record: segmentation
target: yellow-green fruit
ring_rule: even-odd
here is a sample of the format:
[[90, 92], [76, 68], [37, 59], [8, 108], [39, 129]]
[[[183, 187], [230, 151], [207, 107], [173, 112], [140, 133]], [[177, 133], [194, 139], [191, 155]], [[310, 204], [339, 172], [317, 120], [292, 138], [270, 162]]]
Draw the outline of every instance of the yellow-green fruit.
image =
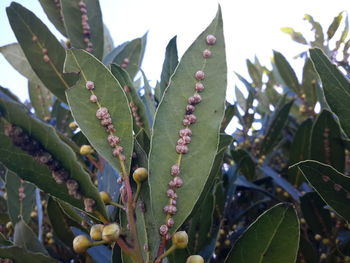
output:
[[88, 238], [87, 236], [83, 235], [79, 235], [75, 237], [73, 241], [73, 248], [76, 253], [84, 253], [92, 244], [92, 243]]
[[92, 226], [90, 230], [90, 236], [92, 239], [98, 241], [96, 240], [101, 240], [102, 238], [102, 233], [104, 226], [105, 225], [100, 224], [96, 224]]
[[101, 198], [104, 203], [104, 204], [108, 204], [112, 201], [110, 196], [109, 193], [103, 191], [99, 193]]
[[326, 238], [324, 238], [323, 240], [322, 238], [322, 242], [325, 246], [326, 245], [330, 244], [330, 239]]
[[8, 223], [7, 221], [6, 228], [7, 230], [8, 228], [8, 230], [13, 228], [13, 225], [11, 221], [9, 221]]
[[189, 257], [188, 257], [186, 261], [186, 263], [204, 263], [204, 259], [199, 255], [193, 255]]
[[177, 232], [173, 235], [172, 240], [173, 245], [177, 248], [186, 248], [188, 243], [188, 236], [186, 232], [184, 231], [180, 231], [178, 232]]
[[322, 236], [318, 234], [317, 234], [314, 236], [315, 240], [320, 241], [322, 238]]
[[135, 182], [142, 182], [146, 180], [148, 176], [148, 172], [146, 168], [140, 167], [135, 170], [133, 174], [133, 178]]
[[102, 233], [102, 239], [108, 243], [111, 243], [116, 241], [117, 240], [118, 240], [120, 233], [120, 228], [118, 224], [117, 223], [114, 223], [104, 226]]
[[83, 155], [87, 155], [93, 153], [93, 150], [91, 146], [89, 145], [82, 145], [80, 148], [80, 154]]
[[69, 128], [74, 131], [78, 128], [78, 126], [76, 122], [70, 122], [69, 124]]
[[46, 234], [46, 238], [50, 239], [53, 238], [53, 234], [50, 232], [49, 232]]

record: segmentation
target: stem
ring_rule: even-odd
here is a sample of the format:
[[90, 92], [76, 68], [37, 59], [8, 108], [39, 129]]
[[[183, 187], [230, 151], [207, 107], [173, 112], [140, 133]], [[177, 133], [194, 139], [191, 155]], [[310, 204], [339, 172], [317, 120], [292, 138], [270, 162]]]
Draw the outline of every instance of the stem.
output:
[[133, 251], [126, 243], [123, 239], [119, 238], [116, 242], [123, 251], [124, 252], [129, 255], [132, 256], [133, 252]]
[[141, 250], [139, 243], [138, 238], [136, 223], [134, 215], [134, 204], [132, 195], [132, 191], [129, 179], [129, 178], [130, 177], [125, 174], [124, 176], [124, 180], [127, 193], [127, 200], [126, 209], [127, 219], [130, 229], [132, 237], [133, 244], [134, 246], [135, 258], [137, 262], [143, 262], [143, 260]]
[[104, 224], [108, 224], [109, 223], [108, 219], [107, 219], [98, 211], [94, 211], [94, 214], [96, 214], [100, 221], [104, 223]]
[[156, 259], [155, 263], [161, 263], [162, 259], [169, 255], [170, 254], [174, 251], [175, 251], [176, 247], [177, 246], [173, 245], [161, 255]]
[[124, 210], [125, 209], [124, 206], [116, 202], [111, 201], [111, 202], [108, 203], [108, 204], [121, 209]]
[[141, 183], [140, 182], [136, 182], [137, 184], [137, 188], [136, 193], [134, 198], [134, 202], [136, 203], [138, 199], [140, 193], [141, 187]]
[[160, 242], [159, 248], [157, 254], [157, 258], [164, 253], [164, 252], [166, 245], [166, 240], [165, 236], [162, 236], [162, 238]]

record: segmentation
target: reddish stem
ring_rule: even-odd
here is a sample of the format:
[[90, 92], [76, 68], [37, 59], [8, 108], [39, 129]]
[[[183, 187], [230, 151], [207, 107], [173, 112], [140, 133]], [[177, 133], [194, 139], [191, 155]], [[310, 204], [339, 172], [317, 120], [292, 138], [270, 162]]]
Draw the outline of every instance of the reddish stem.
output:
[[[157, 254], [157, 258], [164, 253], [166, 245], [166, 240], [165, 236], [162, 236], [162, 238], [160, 242], [159, 248]], [[159, 263], [157, 262], [161, 263], [162, 262], [162, 258], [159, 262], [159, 260], [158, 261], [156, 260], [157, 263]]]

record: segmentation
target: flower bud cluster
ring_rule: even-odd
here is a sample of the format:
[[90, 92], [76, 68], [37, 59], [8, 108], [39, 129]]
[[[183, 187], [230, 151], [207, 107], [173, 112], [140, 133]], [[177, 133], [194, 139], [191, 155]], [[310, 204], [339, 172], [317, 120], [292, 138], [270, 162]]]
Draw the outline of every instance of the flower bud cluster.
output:
[[[51, 61], [50, 57], [48, 55], [48, 49], [44, 47], [43, 46], [41, 51], [43, 56], [43, 58], [42, 56], [44, 62], [47, 63]], [[35, 35], [32, 36], [32, 41], [35, 42], [39, 41], [38, 40], [38, 37]]]
[[60, 17], [59, 17], [61, 22], [63, 23], [63, 18], [62, 13], [61, 4], [60, 0], [54, 0], [54, 5], [55, 3], [56, 8], [60, 10]]
[[144, 126], [144, 122], [143, 124], [142, 119], [138, 112], [138, 108], [136, 104], [135, 103], [131, 101], [129, 104], [130, 108], [136, 124], [137, 126], [142, 127]]
[[[195, 93], [187, 99], [188, 103], [186, 106], [184, 118], [182, 124], [186, 127], [179, 131], [179, 138], [176, 145], [175, 149], [178, 154], [185, 154], [189, 152], [188, 146], [191, 142], [192, 130], [188, 127], [197, 122], [197, 118], [195, 114], [194, 114], [197, 106], [202, 100], [200, 93], [204, 91], [204, 85], [202, 82], [205, 78], [205, 74], [202, 70], [198, 70], [194, 75], [196, 82], [194, 86]], [[183, 185], [183, 180], [180, 176], [180, 163], [173, 165], [170, 170], [170, 173], [173, 178], [168, 184], [168, 188], [166, 192], [167, 196], [169, 200], [168, 204], [163, 207], [163, 212], [167, 215], [165, 224], [161, 225], [159, 231], [161, 235], [166, 237], [166, 239], [170, 239], [169, 229], [174, 225], [174, 221], [172, 217], [177, 211], [176, 205], [178, 196], [175, 191]], [[205, 40], [206, 40], [207, 45], [211, 46], [216, 43], [216, 37], [212, 35], [208, 35]], [[210, 57], [213, 53], [208, 49], [203, 50], [203, 57], [206, 59]]]
[[122, 68], [124, 69], [128, 67], [129, 63], [130, 62], [128, 58], [124, 58], [122, 62], [121, 67]]
[[323, 134], [323, 142], [325, 162], [328, 164], [331, 164], [331, 149], [329, 137], [330, 137], [330, 130], [329, 128], [325, 128]]
[[[51, 172], [53, 178], [57, 184], [66, 184], [69, 195], [70, 195], [79, 200], [83, 199], [80, 190], [79, 183], [75, 180], [71, 178], [69, 173], [62, 165], [58, 160], [55, 160], [53, 156], [43, 148], [43, 146], [38, 141], [31, 137], [21, 128], [17, 126], [13, 125], [9, 125], [5, 127], [5, 135], [11, 138], [13, 144], [33, 157], [34, 161], [42, 165], [46, 165]], [[24, 188], [23, 191], [19, 191], [20, 197], [24, 198]], [[93, 204], [89, 206], [92, 210]], [[84, 201], [90, 198], [85, 198]], [[90, 199], [91, 200], [94, 202], [94, 200]]]
[[88, 18], [86, 4], [85, 2], [81, 0], [78, 5], [79, 5], [80, 10], [81, 14], [81, 19], [82, 23], [81, 23], [83, 31], [84, 42], [86, 45], [86, 46], [85, 50], [91, 53], [92, 53], [93, 49], [93, 45], [91, 41], [91, 34], [90, 27], [88, 22]]

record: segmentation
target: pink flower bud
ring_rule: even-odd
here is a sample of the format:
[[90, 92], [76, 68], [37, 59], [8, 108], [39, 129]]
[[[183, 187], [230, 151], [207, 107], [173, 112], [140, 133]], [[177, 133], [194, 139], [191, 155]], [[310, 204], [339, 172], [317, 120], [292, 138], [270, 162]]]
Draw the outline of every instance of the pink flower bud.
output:
[[212, 54], [212, 53], [209, 49], [205, 49], [203, 52], [203, 57], [205, 58], [209, 58]]
[[86, 84], [86, 88], [89, 90], [93, 90], [94, 88], [94, 82], [90, 81], [87, 81]]
[[115, 147], [116, 147], [119, 142], [120, 142], [120, 138], [117, 136], [113, 135], [109, 135], [107, 139], [110, 145], [110, 146]]
[[189, 144], [191, 141], [191, 137], [187, 136], [183, 136], [182, 139], [184, 140], [185, 144]]
[[123, 147], [121, 146], [116, 146], [114, 150], [113, 151], [113, 155], [116, 156], [120, 155], [123, 151]]
[[166, 193], [168, 194], [166, 195], [170, 198], [174, 198], [173, 197], [175, 193], [173, 189], [168, 189]]
[[48, 54], [48, 49], [47, 48], [43, 48], [42, 50], [42, 54]]
[[329, 182], [330, 180], [330, 178], [329, 177], [324, 175], [323, 177], [322, 175], [322, 180], [325, 182]]
[[104, 107], [102, 107], [98, 109], [96, 113], [96, 117], [99, 119], [103, 119], [108, 113], [108, 109]]
[[183, 119], [182, 123], [183, 123], [184, 126], [188, 126], [192, 123], [187, 119]]
[[108, 125], [106, 130], [108, 131], [106, 132], [111, 132], [112, 133], [116, 132], [116, 130], [114, 126], [113, 125], [113, 124], [109, 125]]
[[188, 104], [186, 107], [186, 114], [190, 114], [194, 112], [195, 110], [195, 106]]
[[205, 76], [205, 73], [202, 71], [200, 70], [195, 73], [195, 78], [200, 81], [200, 80], [204, 80]]
[[121, 161], [125, 161], [126, 159], [125, 155], [121, 154], [120, 153], [119, 158]]
[[176, 148], [176, 152], [180, 154], [186, 154], [188, 151], [188, 147], [185, 145], [177, 145]]
[[173, 165], [171, 168], [171, 174], [172, 176], [176, 176], [180, 174], [180, 167], [177, 165]]
[[185, 115], [185, 119], [189, 121], [191, 123], [189, 124], [195, 123], [197, 119], [195, 115], [193, 114], [188, 114], [190, 115]]
[[333, 187], [335, 191], [341, 191], [343, 187], [342, 186], [338, 184], [334, 184]]
[[160, 234], [160, 235], [164, 236], [168, 233], [168, 229], [167, 225], [161, 225], [159, 230]]
[[128, 64], [130, 63], [128, 62], [130, 62], [128, 58], [124, 58], [123, 61], [123, 63]]
[[111, 123], [112, 125], [112, 119], [109, 117], [105, 118], [104, 117], [101, 121], [101, 125], [106, 126], [110, 125]]
[[44, 55], [43, 58], [44, 62], [48, 63], [49, 61], [50, 63], [50, 59], [48, 55]]
[[35, 35], [32, 36], [32, 41], [35, 42], [38, 40], [37, 36]]
[[198, 82], [195, 84], [195, 90], [198, 92], [200, 92], [204, 90], [204, 85], [202, 83]]
[[183, 185], [183, 181], [181, 177], [177, 176], [173, 178], [174, 184], [175, 182], [175, 187], [179, 188]]
[[183, 129], [182, 128], [179, 132], [180, 137], [187, 136], [192, 136], [192, 132], [191, 129], [187, 128]]
[[170, 217], [167, 221], [167, 225], [170, 229], [174, 224], [174, 219]]
[[206, 41], [208, 45], [214, 45], [216, 42], [216, 37], [215, 36], [210, 34], [210, 36], [209, 34], [206, 38]]

